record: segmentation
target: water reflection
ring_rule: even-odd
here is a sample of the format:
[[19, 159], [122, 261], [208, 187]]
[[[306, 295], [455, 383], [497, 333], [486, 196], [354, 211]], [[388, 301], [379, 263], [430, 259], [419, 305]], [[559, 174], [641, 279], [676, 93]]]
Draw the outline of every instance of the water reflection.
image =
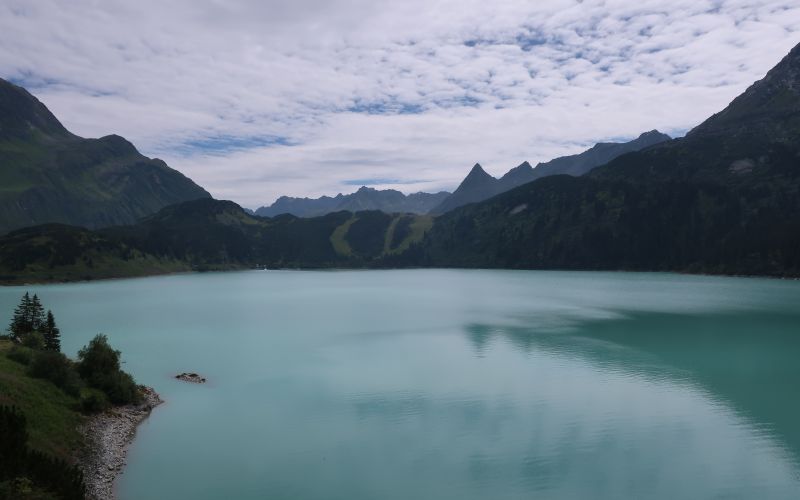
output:
[[590, 362], [600, 370], [615, 372], [644, 379], [693, 386], [696, 390], [706, 392], [709, 400], [721, 402], [746, 421], [752, 432], [769, 437], [794, 457], [794, 461], [800, 461], [800, 403], [796, 396], [796, 384], [800, 374], [800, 336], [797, 331], [798, 317], [785, 314], [705, 314], [691, 315], [633, 312], [619, 313], [618, 319], [585, 321], [562, 329], [542, 328], [539, 324], [493, 325], [474, 323], [464, 326], [465, 335], [472, 345], [477, 356], [484, 356], [494, 341], [501, 341], [519, 351], [527, 353], [548, 353], [568, 358], [580, 358]]

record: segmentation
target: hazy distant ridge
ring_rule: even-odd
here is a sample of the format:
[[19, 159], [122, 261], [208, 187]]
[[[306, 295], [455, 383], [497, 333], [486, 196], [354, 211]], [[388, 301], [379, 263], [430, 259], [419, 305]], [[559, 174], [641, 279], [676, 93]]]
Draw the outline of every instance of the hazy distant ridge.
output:
[[324, 196], [314, 199], [283, 196], [271, 205], [261, 207], [255, 211], [256, 215], [267, 217], [283, 214], [290, 214], [300, 217], [312, 217], [343, 210], [351, 211], [378, 210], [388, 213], [408, 213], [425, 214], [451, 194], [447, 192], [430, 193], [420, 192], [406, 195], [399, 191], [389, 189], [379, 190], [363, 186], [357, 191], [347, 195], [339, 194], [334, 197]]

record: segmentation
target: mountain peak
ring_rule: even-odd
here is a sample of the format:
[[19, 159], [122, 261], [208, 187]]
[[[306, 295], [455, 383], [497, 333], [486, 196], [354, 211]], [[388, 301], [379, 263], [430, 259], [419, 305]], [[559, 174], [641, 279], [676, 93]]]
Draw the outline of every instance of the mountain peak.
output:
[[470, 173], [477, 172], [481, 172], [485, 173], [485, 171], [481, 165], [479, 164], [481, 163], [475, 163], [470, 172]]
[[467, 176], [462, 183], [462, 184], [466, 182], [471, 179], [473, 181], [490, 179], [494, 180], [494, 177], [487, 173], [479, 163], [476, 163], [472, 168]]
[[72, 136], [53, 114], [34, 96], [25, 89], [0, 78], [0, 139], [9, 138], [28, 140], [38, 133], [45, 136], [63, 138]]
[[514, 172], [533, 170], [533, 168], [528, 161], [524, 161], [524, 162], [508, 171], [503, 177], [505, 177]]
[[656, 129], [655, 129], [642, 133], [637, 139], [647, 139], [656, 138], [666, 140], [670, 140], [671, 138], [669, 135], [662, 133]]
[[796, 140], [797, 133], [800, 129], [800, 44], [798, 44], [775, 66], [762, 79], [755, 82], [742, 94], [737, 97], [722, 111], [713, 115], [686, 135], [688, 139], [700, 136], [723, 135], [735, 137], [743, 135], [757, 136], [773, 142], [792, 142]]

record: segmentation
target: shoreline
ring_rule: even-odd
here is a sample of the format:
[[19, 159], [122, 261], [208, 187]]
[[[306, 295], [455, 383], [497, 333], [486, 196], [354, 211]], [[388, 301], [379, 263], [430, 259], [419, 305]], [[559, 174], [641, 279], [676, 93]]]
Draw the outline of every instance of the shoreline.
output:
[[113, 408], [103, 413], [90, 417], [80, 430], [86, 440], [86, 448], [78, 458], [78, 465], [83, 472], [86, 486], [86, 499], [106, 500], [115, 498], [115, 481], [127, 463], [127, 450], [134, 438], [138, 427], [150, 414], [152, 410], [163, 402], [158, 393], [150, 387], [143, 387], [144, 401], [138, 405], [130, 405]]
[[787, 281], [800, 281], [800, 275], [746, 274], [694, 272], [675, 270], [641, 270], [619, 269], [582, 269], [560, 268], [524, 268], [502, 267], [419, 267], [413, 266], [401, 267], [283, 267], [266, 269], [234, 266], [228, 269], [218, 269], [199, 271], [194, 270], [174, 271], [159, 273], [138, 274], [127, 276], [106, 276], [72, 279], [48, 279], [16, 280], [11, 281], [0, 279], [0, 287], [17, 287], [43, 285], [57, 285], [78, 284], [98, 282], [123, 281], [159, 277], [217, 273], [243, 272], [254, 271], [355, 271], [387, 271], [420, 270], [511, 271], [597, 273], [630, 273], [669, 274], [706, 277], [760, 279]]

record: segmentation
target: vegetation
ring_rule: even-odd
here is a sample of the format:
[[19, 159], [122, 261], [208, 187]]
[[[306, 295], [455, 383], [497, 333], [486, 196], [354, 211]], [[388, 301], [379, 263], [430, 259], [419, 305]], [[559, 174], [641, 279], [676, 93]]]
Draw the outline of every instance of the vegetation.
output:
[[[351, 213], [338, 212], [312, 218], [301, 218], [285, 215], [269, 219], [249, 215], [237, 205], [229, 201], [197, 200], [169, 207], [135, 225], [92, 231], [60, 225], [46, 225], [15, 231], [0, 238], [0, 282], [13, 283], [23, 281], [62, 281], [137, 276], [194, 270], [239, 269], [257, 267], [281, 268], [362, 267], [371, 265], [388, 252], [394, 252], [420, 240], [431, 224], [430, 216], [410, 215], [388, 215], [379, 211]], [[391, 237], [391, 249], [384, 246], [393, 221], [401, 219], [413, 229]]]
[[102, 227], [133, 222], [170, 204], [210, 196], [207, 192], [160, 160], [150, 159], [140, 154], [133, 145], [121, 137], [113, 135], [97, 139], [84, 139], [69, 133], [44, 105], [22, 88], [0, 79], [0, 234], [22, 227], [45, 223], [57, 222], [89, 227]]
[[82, 438], [78, 430], [84, 414], [102, 411], [110, 406], [141, 402], [141, 392], [131, 376], [120, 369], [120, 352], [111, 348], [105, 335], [98, 335], [80, 351], [78, 362], [74, 362], [60, 352], [60, 334], [52, 312], [44, 313], [44, 308], [38, 296], [26, 293], [13, 313], [8, 340], [0, 340], [0, 498], [39, 499], [61, 498], [66, 499], [83, 498], [84, 487], [82, 475], [73, 465], [75, 453], [82, 445]]
[[64, 459], [60, 459], [30, 448], [28, 444], [28, 423], [26, 417], [18, 408], [9, 406], [0, 406], [0, 470], [0, 498], [29, 499], [49, 499], [55, 496], [65, 500], [84, 499], [85, 487], [81, 471]]
[[141, 402], [142, 396], [131, 375], [121, 370], [120, 366], [120, 351], [114, 349], [109, 345], [107, 337], [101, 334], [90, 341], [89, 345], [80, 350], [78, 356], [80, 361], [77, 366], [77, 371], [88, 386], [102, 391], [113, 405], [121, 405]]

